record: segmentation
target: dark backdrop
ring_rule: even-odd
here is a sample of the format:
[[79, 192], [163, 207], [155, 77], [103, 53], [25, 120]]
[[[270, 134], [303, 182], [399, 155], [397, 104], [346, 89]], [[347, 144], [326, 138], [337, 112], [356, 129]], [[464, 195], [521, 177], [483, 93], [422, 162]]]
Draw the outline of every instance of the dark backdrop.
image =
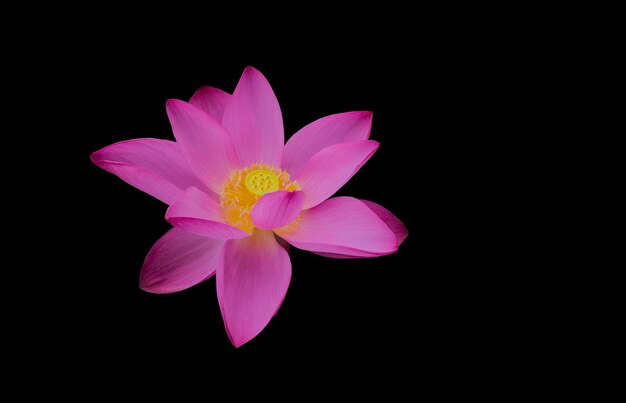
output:
[[[64, 283], [62, 316], [72, 330], [64, 339], [69, 349], [85, 353], [85, 357], [126, 363], [189, 358], [203, 365], [222, 355], [236, 360], [258, 355], [279, 359], [304, 356], [334, 361], [393, 357], [419, 363], [433, 372], [449, 365], [470, 365], [465, 357], [480, 355], [480, 351], [500, 336], [491, 324], [500, 317], [484, 294], [491, 272], [484, 270], [486, 258], [477, 256], [489, 247], [481, 244], [476, 225], [481, 220], [473, 211], [479, 180], [474, 174], [481, 161], [469, 155], [484, 141], [473, 121], [481, 100], [480, 79], [473, 77], [472, 61], [476, 54], [463, 45], [456, 48], [423, 41], [401, 53], [383, 46], [372, 49], [335, 49], [331, 54], [320, 48], [294, 56], [287, 46], [280, 54], [200, 52], [152, 52], [141, 48], [121, 54], [105, 47], [85, 54], [67, 69], [72, 81], [63, 87], [72, 107], [73, 120], [66, 126], [68, 147], [72, 156], [66, 177], [71, 179], [72, 204], [82, 211], [71, 219], [72, 236], [62, 261], [68, 264], [54, 277]], [[357, 110], [371, 110], [374, 116], [371, 138], [382, 143], [377, 153], [338, 193], [378, 202], [396, 214], [407, 225], [409, 236], [396, 254], [374, 259], [332, 260], [292, 248], [293, 277], [281, 310], [260, 335], [239, 349], [232, 348], [224, 329], [216, 297], [214, 278], [187, 290], [169, 295], [148, 294], [137, 287], [142, 262], [153, 243], [170, 228], [163, 218], [167, 206], [94, 166], [88, 154], [117, 141], [141, 137], [173, 139], [164, 106], [168, 98], [188, 99], [200, 85], [211, 85], [231, 92], [246, 65], [257, 67], [269, 80], [281, 105], [287, 138], [309, 122], [329, 114]]]

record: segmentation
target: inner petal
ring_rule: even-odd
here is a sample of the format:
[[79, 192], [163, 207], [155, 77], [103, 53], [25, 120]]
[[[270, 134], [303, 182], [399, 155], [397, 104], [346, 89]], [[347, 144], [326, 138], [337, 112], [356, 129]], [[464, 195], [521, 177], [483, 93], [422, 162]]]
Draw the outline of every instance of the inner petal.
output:
[[253, 224], [250, 216], [252, 209], [256, 203], [264, 194], [284, 190], [291, 191], [300, 190], [300, 186], [295, 181], [291, 181], [288, 173], [282, 170], [263, 163], [254, 164], [242, 169], [233, 171], [230, 177], [224, 184], [220, 194], [221, 204], [226, 222], [247, 232], [252, 233], [255, 228]]

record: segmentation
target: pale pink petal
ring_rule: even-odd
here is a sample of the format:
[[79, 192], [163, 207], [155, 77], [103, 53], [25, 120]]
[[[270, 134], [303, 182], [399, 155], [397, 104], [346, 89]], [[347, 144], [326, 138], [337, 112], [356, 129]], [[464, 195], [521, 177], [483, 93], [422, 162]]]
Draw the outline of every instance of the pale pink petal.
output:
[[274, 230], [278, 235], [294, 246], [298, 248], [320, 253], [346, 255], [354, 257], [374, 257], [392, 253], [397, 250], [398, 244], [396, 236], [380, 218], [360, 200], [349, 197], [338, 197], [326, 201], [318, 206], [302, 212], [295, 224]]
[[222, 239], [232, 239], [250, 236], [250, 234], [238, 228], [232, 226], [226, 223], [219, 204], [210, 197], [196, 188], [191, 187], [186, 190], [181, 198], [177, 199], [169, 208], [166, 213], [166, 220], [176, 227], [185, 230], [194, 234], [211, 238]]
[[[389, 228], [396, 236], [399, 247], [408, 235], [408, 231], [402, 222], [388, 210], [379, 204], [365, 200], [359, 200], [362, 202], [376, 214]], [[317, 252], [312, 252], [325, 257], [340, 259], [345, 259], [356, 258], [359, 256], [341, 255], [341, 254]]]
[[208, 86], [203, 86], [198, 89], [189, 101], [189, 103], [201, 109], [213, 117], [216, 121], [221, 122], [226, 104], [230, 101], [231, 95], [219, 89]]
[[157, 241], [151, 249], [144, 262], [140, 277], [140, 288], [148, 292], [157, 293], [171, 293], [186, 289], [203, 281], [214, 275], [217, 269], [223, 262], [223, 248], [225, 240], [214, 239], [198, 236], [177, 228], [173, 228]]
[[238, 159], [230, 137], [222, 125], [209, 115], [200, 109], [188, 103], [177, 100], [167, 100], [167, 111], [173, 131], [182, 153], [193, 172], [213, 191], [219, 195], [224, 181], [229, 177], [233, 169], [238, 168]]
[[185, 188], [192, 186], [207, 190], [206, 188], [189, 169], [176, 143], [171, 141], [147, 138], [119, 142], [106, 147], [91, 154], [91, 160], [99, 167], [121, 178], [122, 180], [164, 202], [170, 204], [181, 195]]
[[386, 224], [397, 237], [398, 245], [401, 245], [408, 235], [408, 231], [404, 224], [392, 213], [388, 210], [382, 206], [376, 203], [370, 201], [364, 200], [360, 200], [368, 207]]
[[278, 310], [286, 294], [291, 276], [291, 265], [288, 254], [276, 241], [273, 232], [256, 229], [252, 237], [227, 241], [225, 248], [224, 267], [219, 267], [216, 275], [218, 299], [227, 332], [233, 345], [238, 347], [255, 337], [268, 323]]
[[297, 177], [310, 158], [324, 148], [334, 144], [365, 140], [369, 138], [372, 120], [372, 112], [347, 112], [324, 117], [313, 122], [301, 129], [290, 138], [285, 145], [282, 162], [282, 169], [288, 172], [290, 176]]
[[284, 226], [292, 222], [297, 217], [301, 210], [303, 205], [305, 196], [302, 191], [279, 191], [263, 195], [253, 208], [251, 214], [251, 218], [254, 225], [262, 229], [272, 229]]
[[298, 177], [297, 181], [306, 195], [303, 209], [307, 209], [317, 205], [330, 197], [346, 183], [374, 153], [378, 147], [379, 143], [369, 140], [337, 144], [325, 148], [314, 155], [307, 163]]
[[246, 67], [230, 101], [224, 110], [223, 123], [228, 130], [239, 155], [244, 166], [260, 162], [276, 167], [280, 166], [282, 152], [284, 145], [284, 134], [282, 116], [278, 102], [270, 85], [263, 75], [257, 70], [251, 67]]

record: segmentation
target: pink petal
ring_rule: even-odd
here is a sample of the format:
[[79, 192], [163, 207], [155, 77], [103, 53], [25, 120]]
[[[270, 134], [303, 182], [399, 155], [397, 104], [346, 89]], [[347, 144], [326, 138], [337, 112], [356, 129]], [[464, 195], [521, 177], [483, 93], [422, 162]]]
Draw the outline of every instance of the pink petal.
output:
[[388, 210], [382, 206], [376, 203], [370, 201], [364, 200], [360, 200], [368, 207], [386, 224], [397, 237], [398, 245], [401, 245], [408, 235], [408, 230], [400, 220], [392, 213]]
[[334, 144], [365, 140], [369, 138], [372, 120], [372, 112], [347, 112], [324, 117], [313, 122], [301, 129], [290, 138], [285, 145], [281, 168], [285, 170], [293, 177], [297, 177], [310, 158], [324, 148]]
[[296, 225], [275, 229], [276, 233], [292, 245], [298, 248], [321, 253], [345, 255], [355, 257], [373, 257], [394, 253], [398, 249], [397, 237], [382, 220], [360, 200], [349, 197], [338, 197], [326, 201], [318, 206], [301, 213]]
[[253, 338], [265, 327], [278, 310], [287, 292], [291, 276], [291, 265], [288, 254], [276, 241], [272, 231], [255, 230], [254, 236], [242, 239], [228, 241], [225, 247], [224, 267], [219, 267], [216, 275], [218, 299], [227, 332], [233, 345], [239, 347]]
[[281, 162], [282, 150], [284, 146], [284, 134], [282, 116], [278, 102], [270, 85], [262, 74], [257, 70], [248, 66], [244, 71], [230, 101], [224, 110], [223, 123], [229, 132], [244, 167], [253, 163], [263, 162], [272, 166], [279, 167]]
[[305, 196], [302, 191], [279, 191], [263, 195], [253, 208], [251, 214], [251, 218], [254, 225], [262, 229], [272, 229], [284, 226], [295, 220], [302, 208]]
[[250, 234], [225, 222], [220, 205], [206, 194], [196, 188], [191, 187], [186, 190], [181, 198], [177, 199], [169, 208], [166, 213], [166, 220], [176, 227], [200, 236], [219, 239], [228, 239], [241, 238], [250, 236]]
[[164, 202], [170, 204], [176, 199], [181, 196], [184, 189], [190, 186], [195, 186], [201, 189], [207, 189], [195, 176], [188, 167], [176, 143], [171, 141], [147, 138], [119, 142], [104, 148], [91, 154], [91, 160], [99, 167], [121, 178], [122, 180]]
[[304, 210], [317, 205], [330, 197], [346, 183], [374, 153], [378, 147], [379, 143], [369, 140], [337, 144], [325, 148], [314, 155], [307, 163], [298, 177], [297, 180], [305, 194]]
[[[359, 200], [362, 202], [376, 214], [389, 228], [396, 236], [398, 242], [398, 246], [401, 245], [408, 235], [408, 231], [402, 222], [394, 215], [384, 207], [376, 203], [365, 200]], [[355, 258], [359, 256], [344, 255], [332, 253], [314, 252], [315, 253], [322, 256], [331, 258], [344, 259]]]
[[198, 236], [179, 229], [173, 228], [157, 241], [148, 254], [143, 265], [140, 277], [140, 288], [148, 292], [157, 293], [171, 293], [183, 290], [199, 283], [213, 276], [218, 267], [223, 264], [223, 247], [226, 241]]
[[189, 103], [201, 109], [213, 117], [217, 122], [221, 122], [226, 104], [230, 101], [231, 95], [219, 89], [207, 86], [203, 86], [198, 89], [189, 101]]
[[216, 193], [220, 193], [224, 180], [229, 177], [233, 169], [238, 168], [238, 159], [232, 142], [223, 126], [209, 115], [200, 109], [188, 103], [177, 100], [167, 100], [167, 111], [173, 131], [182, 153], [193, 172], [206, 183], [208, 187]]

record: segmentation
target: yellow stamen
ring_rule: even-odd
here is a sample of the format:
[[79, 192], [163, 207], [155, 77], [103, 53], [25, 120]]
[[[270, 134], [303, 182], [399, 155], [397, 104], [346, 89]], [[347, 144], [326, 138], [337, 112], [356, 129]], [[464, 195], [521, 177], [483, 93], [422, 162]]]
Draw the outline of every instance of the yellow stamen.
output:
[[250, 233], [254, 230], [254, 226], [251, 221], [250, 214], [255, 204], [264, 194], [281, 190], [286, 190], [291, 191], [300, 190], [300, 186], [295, 181], [291, 181], [288, 174], [280, 169], [275, 168], [262, 163], [258, 163], [239, 170], [233, 171], [229, 179], [225, 181], [221, 193], [221, 205], [224, 209], [225, 218], [228, 223]]

